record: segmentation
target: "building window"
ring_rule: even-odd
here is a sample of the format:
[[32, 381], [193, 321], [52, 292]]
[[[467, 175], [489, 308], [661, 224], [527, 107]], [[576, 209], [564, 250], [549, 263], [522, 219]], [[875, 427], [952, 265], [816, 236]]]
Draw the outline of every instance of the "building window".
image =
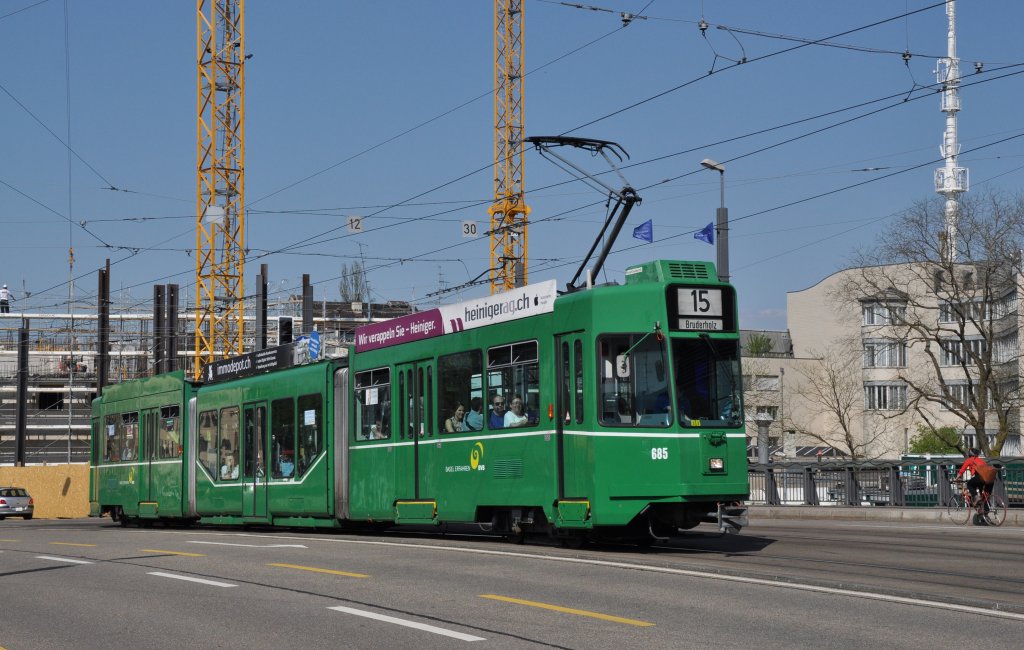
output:
[[939, 323], [952, 323], [956, 321], [959, 314], [954, 304], [948, 301], [942, 301], [939, 305]]
[[747, 391], [779, 391], [780, 383], [780, 376], [776, 375], [742, 375], [742, 384]]
[[1001, 452], [1001, 455], [1006, 456], [1020, 456], [1022, 452], [1020, 436], [1019, 434], [1010, 434], [1006, 436]]
[[899, 324], [905, 322], [906, 309], [906, 305], [902, 303], [867, 302], [862, 305], [862, 325], [884, 325]]
[[980, 300], [968, 301], [957, 303], [949, 301], [942, 301], [939, 305], [939, 323], [980, 322], [1000, 319], [1017, 311], [1017, 297], [1016, 292], [1011, 292], [988, 303]]
[[1006, 363], [1016, 360], [1018, 355], [1018, 336], [1015, 330], [1008, 335], [1000, 338], [994, 341], [993, 350], [993, 357], [992, 359], [994, 363]]
[[[1019, 456], [1021, 453], [1021, 445], [1020, 434], [1009, 433], [1005, 439], [1000, 454], [1003, 456]], [[965, 431], [962, 436], [965, 447], [981, 447], [980, 442], [976, 433], [969, 433]], [[998, 430], [988, 429], [985, 433], [990, 450], [996, 443]]]
[[972, 338], [965, 341], [956, 339], [952, 340], [945, 340], [940, 342], [941, 350], [940, 361], [940, 365], [947, 366], [951, 366], [960, 365], [966, 361], [968, 363], [975, 363], [974, 360], [980, 357], [984, 354], [986, 347], [986, 343], [984, 339], [980, 338]]
[[887, 384], [866, 384], [864, 388], [865, 392], [865, 409], [870, 411], [877, 410], [898, 410], [906, 408], [907, 402], [907, 394], [906, 385], [898, 383], [889, 383]]
[[973, 385], [963, 382], [954, 382], [943, 385], [943, 391], [945, 395], [941, 405], [942, 410], [951, 410], [954, 406], [958, 405], [969, 410], [974, 408], [975, 401]]
[[906, 367], [906, 344], [900, 341], [884, 340], [869, 340], [865, 342], [864, 357], [864, 367], [868, 368], [877, 367]]

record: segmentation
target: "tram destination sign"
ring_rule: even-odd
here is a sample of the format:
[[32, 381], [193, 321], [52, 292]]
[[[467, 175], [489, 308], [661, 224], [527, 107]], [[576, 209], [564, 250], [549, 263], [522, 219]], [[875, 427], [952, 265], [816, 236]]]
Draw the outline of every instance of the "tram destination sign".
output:
[[668, 305], [672, 330], [681, 331], [730, 331], [734, 329], [732, 289], [727, 287], [687, 286], [673, 286], [668, 291]]

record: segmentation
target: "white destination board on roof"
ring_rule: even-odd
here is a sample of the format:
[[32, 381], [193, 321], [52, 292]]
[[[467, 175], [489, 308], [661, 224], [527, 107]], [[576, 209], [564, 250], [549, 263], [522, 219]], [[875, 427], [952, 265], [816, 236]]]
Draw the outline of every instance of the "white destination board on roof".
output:
[[677, 295], [678, 315], [682, 317], [722, 317], [723, 313], [722, 304], [722, 291], [718, 289], [695, 287], [677, 288]]

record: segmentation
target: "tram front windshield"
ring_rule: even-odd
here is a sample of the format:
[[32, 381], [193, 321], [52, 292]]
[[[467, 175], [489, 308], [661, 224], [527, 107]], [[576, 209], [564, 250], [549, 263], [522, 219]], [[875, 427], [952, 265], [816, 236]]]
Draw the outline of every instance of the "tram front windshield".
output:
[[674, 367], [675, 401], [679, 424], [683, 426], [740, 426], [742, 418], [739, 359], [739, 343], [735, 340], [715, 340], [704, 335], [700, 338], [672, 340], [672, 356]]
[[[605, 334], [597, 339], [601, 371], [601, 401], [600, 424], [611, 427], [666, 428], [675, 422], [684, 427], [739, 427], [742, 421], [738, 340], [715, 340], [708, 337], [665, 340], [651, 333]], [[672, 365], [668, 365], [670, 344]]]

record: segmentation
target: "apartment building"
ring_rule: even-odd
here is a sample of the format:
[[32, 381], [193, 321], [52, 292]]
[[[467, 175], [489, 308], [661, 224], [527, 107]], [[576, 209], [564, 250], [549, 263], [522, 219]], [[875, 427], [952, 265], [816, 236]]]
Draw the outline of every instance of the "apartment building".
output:
[[[905, 452], [920, 427], [951, 427], [962, 433], [966, 445], [978, 445], [983, 434], [993, 446], [1003, 431], [1002, 455], [1021, 454], [1019, 380], [1021, 373], [1020, 331], [1023, 323], [1018, 308], [1019, 277], [1000, 278], [977, 266], [961, 265], [944, 269], [939, 265], [907, 264], [854, 268], [837, 272], [810, 287], [787, 294], [787, 320], [792, 356], [767, 365], [765, 357], [748, 355], [744, 359], [744, 375], [761, 366], [777, 371], [759, 375], [747, 392], [748, 416], [763, 405], [772, 405], [764, 391], [776, 381], [785, 390], [775, 397], [780, 421], [775, 431], [794, 431], [795, 445], [830, 444], [844, 454], [863, 458], [894, 458]], [[965, 422], [964, 413], [973, 413], [974, 423]], [[757, 431], [754, 421], [747, 429]]]

